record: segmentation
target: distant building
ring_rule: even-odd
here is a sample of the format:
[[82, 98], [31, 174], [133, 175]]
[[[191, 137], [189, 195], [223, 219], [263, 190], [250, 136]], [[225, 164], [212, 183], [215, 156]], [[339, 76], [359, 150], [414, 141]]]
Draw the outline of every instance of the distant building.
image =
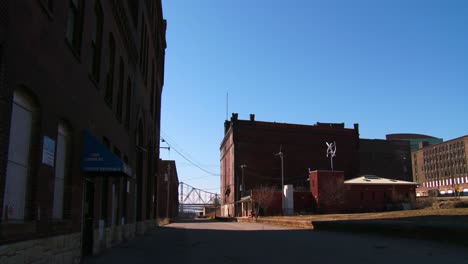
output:
[[405, 181], [413, 181], [410, 155], [411, 157], [410, 142], [403, 140], [393, 140], [371, 139], [360, 139], [359, 158], [360, 165], [359, 166], [359, 175], [377, 175], [380, 177]]
[[412, 166], [414, 181], [420, 184], [417, 190], [417, 196], [440, 195], [454, 196], [457, 189], [461, 195], [468, 195], [468, 168], [467, 164], [468, 146], [468, 135], [462, 137], [418, 149], [412, 152]]
[[412, 151], [416, 150], [420, 147], [421, 143], [423, 146], [427, 146], [441, 143], [443, 140], [442, 138], [438, 138], [431, 136], [419, 134], [405, 133], [399, 133], [395, 134], [387, 134], [386, 137], [387, 140], [400, 140], [409, 141], [411, 150]]
[[179, 182], [176, 164], [174, 160], [159, 160], [159, 170], [158, 177], [155, 183], [156, 195], [157, 204], [156, 206], [157, 218], [166, 218], [170, 219], [174, 218], [178, 215], [179, 199], [179, 191], [178, 193]]
[[[252, 190], [262, 185], [273, 187], [281, 191], [282, 170], [284, 172], [284, 185], [293, 185], [296, 192], [309, 191], [309, 170], [331, 170], [330, 158], [326, 157], [327, 149], [326, 142], [336, 142], [337, 148], [336, 156], [333, 160], [334, 169], [343, 171], [345, 179], [350, 179], [358, 176], [359, 168], [359, 135], [358, 124], [354, 124], [354, 128], [345, 128], [343, 123], [318, 123], [314, 125], [305, 125], [269, 122], [256, 121], [254, 115], [250, 115], [250, 120], [239, 120], [237, 114], [233, 114], [230, 121], [225, 121], [225, 135], [220, 147], [221, 157], [221, 201], [222, 207], [221, 214], [225, 216], [236, 216], [241, 214], [241, 206], [238, 202]], [[279, 153], [283, 153], [283, 166]]]
[[27, 1], [0, 1], [0, 241], [3, 248], [0, 253], [0, 262], [12, 263], [27, 259], [27, 263], [80, 263], [82, 256], [96, 253], [144, 233], [154, 226], [154, 174], [158, 172], [161, 97], [164, 81], [165, 40], [166, 23], [162, 15], [161, 1], [134, 0], [130, 1], [84, 0], [53, 1], [49, 0]]

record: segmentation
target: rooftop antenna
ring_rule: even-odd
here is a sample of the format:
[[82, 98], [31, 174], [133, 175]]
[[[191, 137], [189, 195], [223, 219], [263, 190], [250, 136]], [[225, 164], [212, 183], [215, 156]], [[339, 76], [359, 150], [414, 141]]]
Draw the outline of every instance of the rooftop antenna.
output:
[[227, 91], [226, 100], [226, 120], [228, 120], [228, 112], [229, 100], [228, 102], [229, 98], [229, 94]]

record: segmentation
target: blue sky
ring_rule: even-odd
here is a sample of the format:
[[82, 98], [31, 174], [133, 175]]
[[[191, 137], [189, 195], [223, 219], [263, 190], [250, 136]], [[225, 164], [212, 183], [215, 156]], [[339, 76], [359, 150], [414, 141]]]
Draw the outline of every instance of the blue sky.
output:
[[257, 120], [304, 124], [313, 124], [317, 122], [344, 122], [350, 129], [354, 123], [359, 123], [361, 138], [383, 138], [390, 133], [423, 133], [448, 140], [468, 134], [468, 1], [394, 0], [369, 1], [299, 0], [163, 0], [163, 13], [168, 22], [165, 79], [162, 103], [161, 134], [172, 147], [171, 152], [161, 149], [161, 159], [176, 159], [179, 180], [199, 188], [219, 193], [219, 177], [201, 170], [182, 157], [176, 150], [206, 171], [219, 174], [219, 148], [223, 135], [223, 124], [226, 117], [226, 96], [229, 92], [229, 117], [233, 111], [239, 114], [239, 119], [247, 119], [252, 112]]

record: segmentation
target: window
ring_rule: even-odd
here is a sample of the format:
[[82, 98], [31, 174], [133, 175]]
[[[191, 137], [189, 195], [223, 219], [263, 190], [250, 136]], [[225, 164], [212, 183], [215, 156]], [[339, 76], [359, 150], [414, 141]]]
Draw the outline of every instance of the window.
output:
[[102, 8], [99, 1], [96, 1], [95, 8], [95, 15], [96, 23], [92, 37], [91, 43], [92, 57], [92, 67], [91, 69], [92, 73], [92, 77], [99, 83], [100, 77], [100, 70], [101, 58], [102, 42], [103, 20], [103, 13]]
[[151, 90], [150, 107], [150, 113], [154, 118], [155, 111], [154, 107], [155, 85], [155, 72], [154, 74], [155, 68], [154, 59], [152, 59], [152, 68], [151, 75], [152, 73], [151, 82]]
[[137, 26], [137, 22], [139, 6], [139, 0], [127, 0], [127, 3], [131, 12], [130, 12], [133, 19], [133, 20], [135, 27]]
[[126, 103], [126, 109], [125, 126], [127, 130], [128, 130], [130, 126], [131, 105], [131, 99], [132, 95], [131, 86], [131, 80], [129, 77], [127, 80], [127, 84]]
[[66, 178], [67, 170], [67, 163], [69, 155], [69, 151], [70, 133], [68, 128], [63, 124], [59, 124], [58, 128], [56, 148], [55, 173], [54, 191], [53, 210], [53, 219], [63, 219], [64, 199], [64, 190]]
[[103, 143], [109, 150], [110, 148], [110, 144], [111, 146], [110, 141], [108, 138], [104, 137], [103, 138]]
[[43, 6], [43, 7], [47, 9], [47, 11], [52, 12], [53, 12], [54, 6], [54, 0], [40, 0], [40, 1]]
[[28, 177], [30, 166], [30, 160], [32, 140], [33, 130], [33, 122], [37, 109], [31, 98], [19, 90], [14, 91], [11, 119], [10, 130], [7, 165], [6, 172], [5, 189], [3, 205], [3, 219], [16, 220], [25, 220], [25, 215], [26, 201], [28, 182]]
[[116, 114], [117, 120], [122, 121], [122, 106], [123, 102], [124, 76], [124, 63], [122, 57], [120, 57], [119, 74], [119, 84], [117, 96], [117, 105]]
[[109, 182], [108, 177], [104, 176], [102, 179], [101, 201], [101, 218], [104, 222], [105, 224], [103, 225], [108, 226], [109, 223], [107, 217], [108, 219], [108, 188]]
[[69, 9], [68, 20], [67, 31], [66, 36], [73, 49], [79, 54], [80, 54], [81, 43], [82, 37], [83, 13], [83, 0], [69, 0]]
[[121, 158], [121, 153], [120, 149], [114, 146], [114, 150], [113, 151], [115, 155], [119, 158]]
[[107, 75], [107, 79], [105, 95], [105, 101], [106, 101], [108, 105], [112, 107], [113, 95], [113, 84], [114, 74], [115, 54], [115, 41], [113, 36], [110, 32], [109, 39], [109, 69]]
[[144, 16], [142, 16], [141, 22], [141, 26], [140, 47], [140, 67], [142, 75], [145, 85], [147, 84], [148, 70], [148, 34]]
[[364, 201], [364, 194], [361, 190], [360, 195], [361, 202], [363, 199]]

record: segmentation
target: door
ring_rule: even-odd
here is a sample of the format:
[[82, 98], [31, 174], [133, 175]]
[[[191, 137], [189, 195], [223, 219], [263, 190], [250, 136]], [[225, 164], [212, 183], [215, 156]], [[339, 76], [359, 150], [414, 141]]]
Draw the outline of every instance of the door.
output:
[[93, 252], [93, 233], [94, 229], [93, 225], [94, 221], [94, 182], [86, 178], [85, 183], [84, 205], [84, 209], [83, 213], [84, 217], [83, 236], [83, 255], [91, 255]]

